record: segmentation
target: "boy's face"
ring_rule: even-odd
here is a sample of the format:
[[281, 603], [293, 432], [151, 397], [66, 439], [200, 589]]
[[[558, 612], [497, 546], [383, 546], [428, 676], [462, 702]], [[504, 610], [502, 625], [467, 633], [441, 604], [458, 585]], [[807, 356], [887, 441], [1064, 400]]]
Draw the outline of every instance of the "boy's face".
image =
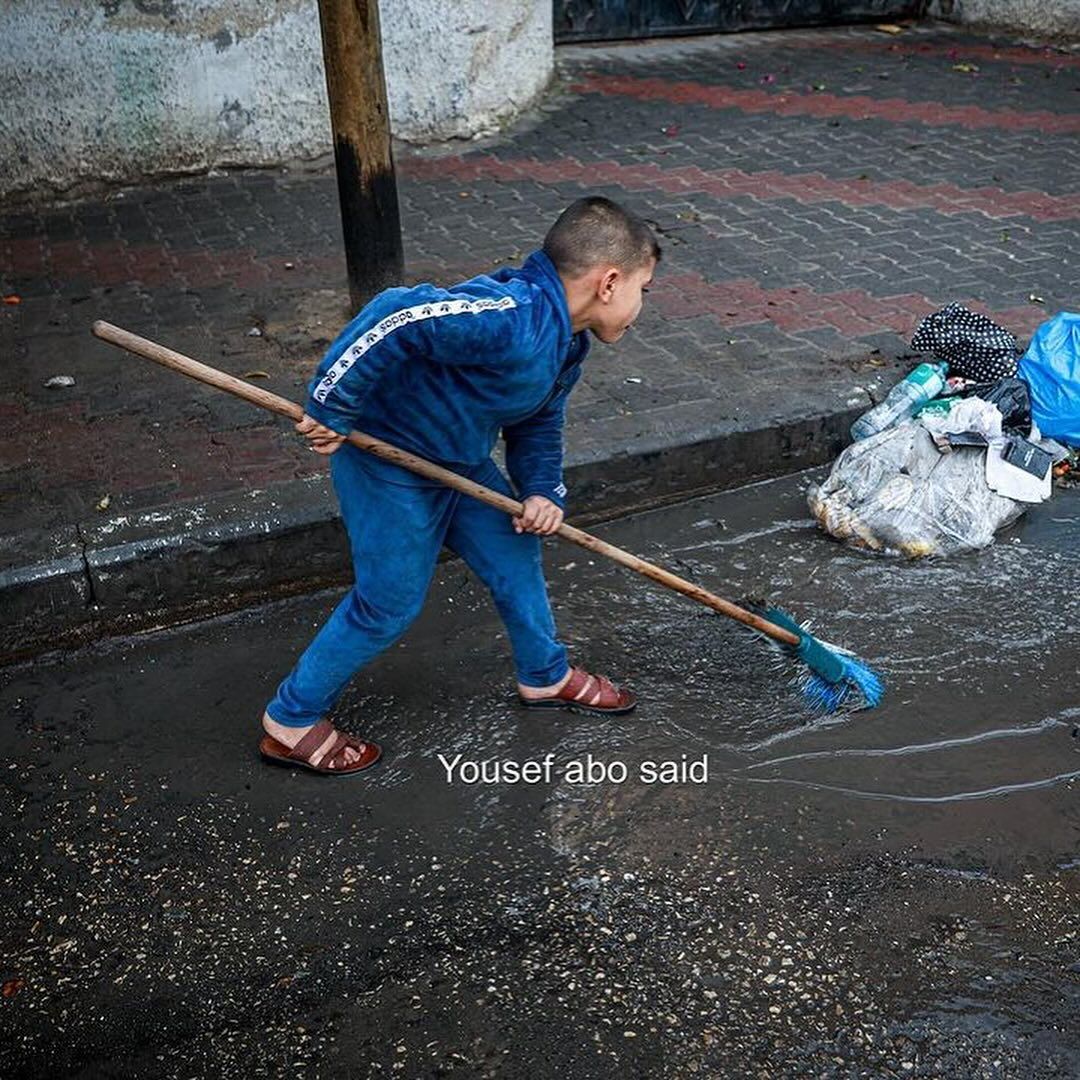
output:
[[597, 282], [596, 301], [589, 327], [598, 339], [609, 344], [617, 342], [636, 320], [643, 306], [643, 295], [652, 281], [657, 261], [650, 259], [647, 264], [630, 272], [613, 267], [607, 268]]

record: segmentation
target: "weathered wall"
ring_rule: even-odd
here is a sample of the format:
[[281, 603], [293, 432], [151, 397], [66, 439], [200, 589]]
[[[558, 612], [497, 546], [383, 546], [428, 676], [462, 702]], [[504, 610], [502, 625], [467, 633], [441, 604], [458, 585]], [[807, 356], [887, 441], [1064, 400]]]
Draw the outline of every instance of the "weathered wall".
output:
[[317, 21], [312, 4], [294, 0], [261, 6], [241, 0], [214, 4], [213, 0], [109, 0], [77, 4], [56, 0], [14, 0], [0, 5], [6, 48], [2, 63], [0, 118], [0, 183], [6, 191], [30, 186], [61, 187], [85, 179], [125, 180], [157, 171], [205, 168], [214, 164], [269, 161], [323, 152], [329, 138]]
[[[206, 169], [216, 165], [267, 164], [329, 152], [330, 140], [316, 0], [0, 0], [4, 52], [0, 58], [0, 194], [30, 191], [45, 194], [88, 180], [130, 181], [155, 173]], [[456, 0], [381, 0], [384, 54], [394, 134], [415, 141], [470, 136], [500, 122], [534, 101], [551, 77], [551, 0]]]
[[397, 136], [414, 141], [451, 137], [466, 137], [492, 127], [532, 104], [549, 82], [553, 69], [552, 3], [547, 0], [382, 0], [380, 8], [390, 106]]
[[994, 26], [1031, 33], [1044, 37], [1061, 37], [1080, 38], [1080, 0], [934, 0], [930, 13], [960, 22]]

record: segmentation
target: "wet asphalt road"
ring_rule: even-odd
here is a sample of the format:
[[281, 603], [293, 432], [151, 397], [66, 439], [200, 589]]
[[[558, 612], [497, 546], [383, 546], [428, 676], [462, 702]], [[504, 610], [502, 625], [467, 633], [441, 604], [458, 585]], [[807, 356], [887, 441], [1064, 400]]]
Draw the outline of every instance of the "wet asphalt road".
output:
[[[979, 555], [916, 565], [847, 551], [814, 530], [804, 508], [805, 475], [710, 497], [597, 528], [602, 535], [733, 597], [767, 595], [877, 664], [889, 683], [881, 708], [810, 723], [784, 675], [740, 628], [580, 551], [551, 543], [547, 561], [561, 629], [577, 661], [631, 683], [643, 698], [635, 715], [603, 719], [523, 713], [513, 705], [507, 646], [492, 608], [459, 564], [442, 567], [425, 614], [402, 643], [354, 681], [336, 716], [343, 727], [382, 742], [386, 757], [370, 774], [338, 780], [263, 765], [255, 754], [261, 706], [338, 594], [291, 599], [228, 617], [48, 658], [1, 674], [3, 808], [0, 1038], [4, 1077], [468, 1077], [549, 1078], [890, 1076], [1039, 1077], [1080, 1075], [1080, 834], [1080, 676], [1080, 491], [1059, 493]], [[448, 782], [438, 754], [463, 761], [552, 760], [552, 779], [533, 784]], [[653, 763], [708, 762], [708, 782], [645, 783]], [[622, 783], [572, 784], [564, 769], [588, 756], [628, 775]]]

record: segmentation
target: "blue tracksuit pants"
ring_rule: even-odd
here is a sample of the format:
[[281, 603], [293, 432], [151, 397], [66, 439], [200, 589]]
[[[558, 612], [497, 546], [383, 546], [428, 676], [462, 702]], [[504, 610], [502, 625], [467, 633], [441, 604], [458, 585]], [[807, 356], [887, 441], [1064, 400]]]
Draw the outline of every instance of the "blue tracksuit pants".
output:
[[[273, 720], [288, 726], [309, 726], [327, 713], [353, 674], [396, 641], [420, 612], [434, 572], [439, 551], [444, 545], [456, 552], [487, 586], [508, 631], [519, 682], [533, 687], [557, 683], [568, 671], [566, 648], [557, 638], [543, 574], [539, 536], [515, 533], [509, 515], [346, 444], [331, 456], [331, 473], [351, 547], [356, 581], [279, 687], [267, 710]], [[464, 473], [472, 480], [511, 496], [513, 490], [494, 462], [490, 461]]]

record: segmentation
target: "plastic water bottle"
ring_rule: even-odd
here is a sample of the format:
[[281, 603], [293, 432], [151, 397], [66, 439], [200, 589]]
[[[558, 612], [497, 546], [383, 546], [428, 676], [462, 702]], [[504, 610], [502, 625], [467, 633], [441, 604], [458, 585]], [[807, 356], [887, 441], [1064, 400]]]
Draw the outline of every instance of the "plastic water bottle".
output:
[[854, 441], [859, 441], [889, 428], [901, 420], [913, 415], [918, 408], [936, 397], [944, 388], [948, 365], [943, 363], [922, 363], [891, 389], [885, 399], [860, 417], [851, 427], [851, 436]]

